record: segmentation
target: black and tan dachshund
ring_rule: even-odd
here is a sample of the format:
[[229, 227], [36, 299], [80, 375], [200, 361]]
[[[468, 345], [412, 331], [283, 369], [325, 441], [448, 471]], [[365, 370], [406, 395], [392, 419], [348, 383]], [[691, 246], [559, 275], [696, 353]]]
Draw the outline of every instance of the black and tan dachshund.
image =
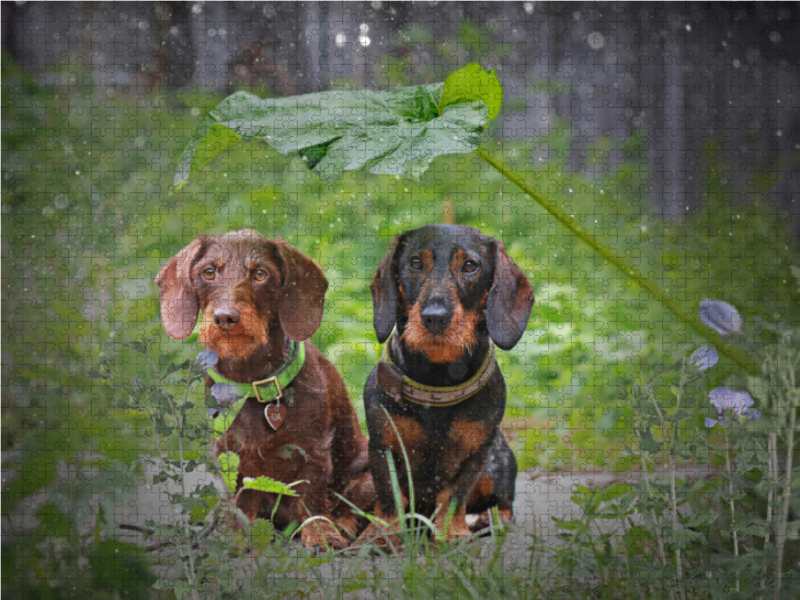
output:
[[[386, 342], [383, 358], [367, 379], [365, 390], [366, 415], [369, 432], [369, 459], [376, 490], [376, 515], [392, 527], [385, 536], [381, 525], [374, 523], [362, 534], [361, 541], [373, 540], [384, 547], [399, 527], [388, 459], [392, 459], [401, 488], [404, 510], [408, 510], [410, 497], [403, 446], [410, 465], [416, 513], [432, 516], [439, 533], [450, 540], [470, 533], [465, 514], [481, 513], [496, 505], [504, 521], [510, 521], [515, 491], [516, 459], [499, 429], [506, 403], [506, 385], [494, 357], [494, 345], [506, 350], [513, 348], [525, 331], [534, 299], [531, 284], [518, 266], [507, 256], [503, 244], [467, 226], [430, 225], [398, 236], [374, 276], [371, 286], [374, 309], [374, 326], [379, 342]], [[478, 521], [478, 527], [485, 523], [485, 516]]]

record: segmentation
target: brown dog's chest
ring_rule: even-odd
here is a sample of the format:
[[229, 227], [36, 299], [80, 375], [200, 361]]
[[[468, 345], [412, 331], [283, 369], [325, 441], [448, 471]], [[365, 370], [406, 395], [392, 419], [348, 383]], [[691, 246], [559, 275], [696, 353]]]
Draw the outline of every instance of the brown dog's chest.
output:
[[287, 407], [286, 416], [280, 428], [275, 430], [268, 425], [263, 412], [267, 404], [260, 403], [251, 397], [244, 405], [225, 434], [215, 442], [215, 451], [217, 455], [226, 450], [234, 452], [240, 457], [240, 473], [245, 477], [267, 476], [278, 480], [291, 482], [300, 470], [303, 460], [303, 452], [308, 452], [303, 446], [301, 431], [304, 427], [300, 412], [295, 406]]

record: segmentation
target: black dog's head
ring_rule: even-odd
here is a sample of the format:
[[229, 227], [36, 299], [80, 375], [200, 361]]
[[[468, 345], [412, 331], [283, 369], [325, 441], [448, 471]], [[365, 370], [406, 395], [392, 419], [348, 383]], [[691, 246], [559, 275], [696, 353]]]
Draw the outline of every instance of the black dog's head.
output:
[[477, 346], [479, 332], [485, 327], [493, 341], [502, 349], [511, 349], [524, 333], [534, 299], [531, 285], [521, 270], [506, 254], [503, 244], [470, 227], [460, 226], [430, 225], [398, 236], [377, 269], [370, 287], [373, 297], [374, 325], [379, 342], [385, 342], [396, 323], [406, 348], [422, 354], [435, 363], [452, 362]]
[[268, 345], [274, 341], [270, 337], [281, 330], [294, 341], [307, 340], [318, 328], [322, 319], [327, 281], [314, 261], [283, 240], [271, 240], [252, 230], [242, 230], [219, 236], [200, 236], [175, 256], [161, 270], [155, 280], [159, 288], [162, 319], [167, 333], [175, 339], [183, 339], [193, 331], [200, 310], [203, 316], [199, 339], [206, 348], [216, 351], [220, 358], [242, 359], [248, 357], [254, 349]]

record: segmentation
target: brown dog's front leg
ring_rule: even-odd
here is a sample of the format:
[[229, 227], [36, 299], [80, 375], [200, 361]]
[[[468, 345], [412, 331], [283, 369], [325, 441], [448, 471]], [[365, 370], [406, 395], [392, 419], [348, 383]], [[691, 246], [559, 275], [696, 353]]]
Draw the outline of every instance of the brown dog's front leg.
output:
[[305, 547], [315, 547], [321, 551], [327, 547], [338, 549], [347, 547], [348, 543], [347, 539], [337, 531], [333, 524], [333, 519], [328, 506], [328, 490], [327, 483], [332, 471], [330, 453], [327, 446], [307, 451], [305, 464], [296, 479], [303, 482], [293, 487], [299, 495], [293, 499], [291, 507], [292, 513], [302, 526], [301, 539]]

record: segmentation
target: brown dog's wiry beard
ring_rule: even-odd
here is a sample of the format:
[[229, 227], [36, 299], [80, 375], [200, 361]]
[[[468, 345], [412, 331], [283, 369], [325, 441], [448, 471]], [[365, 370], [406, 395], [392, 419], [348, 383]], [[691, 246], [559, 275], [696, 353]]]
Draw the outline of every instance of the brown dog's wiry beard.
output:
[[214, 325], [214, 306], [210, 303], [203, 311], [203, 320], [199, 334], [199, 338], [204, 347], [217, 353], [220, 360], [238, 362], [248, 360], [258, 348], [267, 347], [270, 343], [269, 334], [264, 319], [251, 304], [239, 304], [235, 305], [241, 315], [240, 320], [233, 330], [222, 330]]
[[402, 335], [401, 340], [409, 350], [422, 354], [435, 363], [450, 363], [470, 352], [478, 345], [478, 339], [477, 326], [480, 320], [480, 315], [476, 312], [464, 310], [460, 303], [456, 305], [451, 323], [441, 334], [433, 334], [422, 324], [420, 303], [416, 302], [410, 309], [408, 320]]

